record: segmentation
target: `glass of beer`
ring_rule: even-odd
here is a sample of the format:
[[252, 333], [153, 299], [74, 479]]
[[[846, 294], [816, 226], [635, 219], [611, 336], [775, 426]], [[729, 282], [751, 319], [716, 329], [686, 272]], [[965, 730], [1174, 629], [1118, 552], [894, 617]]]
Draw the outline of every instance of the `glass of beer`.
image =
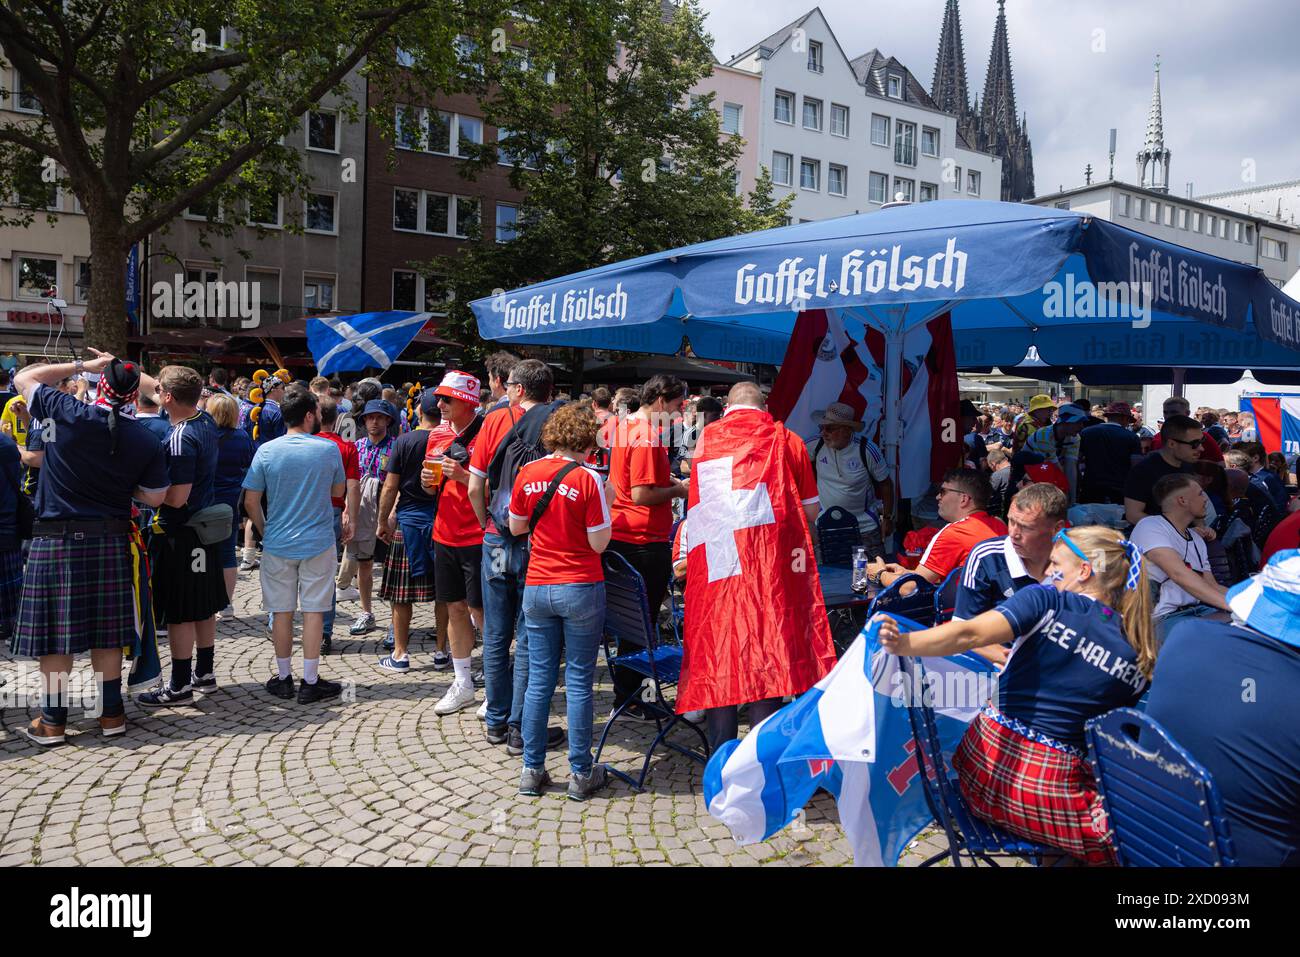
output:
[[426, 487], [435, 487], [441, 484], [442, 480], [442, 468], [444, 457], [441, 453], [426, 456], [424, 463], [424, 468], [432, 473], [432, 480], [426, 483]]

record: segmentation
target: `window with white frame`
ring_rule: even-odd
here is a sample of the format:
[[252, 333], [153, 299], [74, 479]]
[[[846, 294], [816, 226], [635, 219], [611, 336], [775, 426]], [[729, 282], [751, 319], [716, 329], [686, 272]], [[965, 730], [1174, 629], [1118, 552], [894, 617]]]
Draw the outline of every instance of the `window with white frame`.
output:
[[830, 134], [843, 137], [849, 137], [849, 107], [839, 104], [832, 104], [830, 118]]
[[1054, 208], [1067, 210], [1070, 209], [1070, 204], [1069, 200], [1062, 200], [1054, 203]]
[[447, 306], [453, 299], [453, 293], [446, 276], [439, 275], [421, 276], [422, 294], [422, 311], [432, 313], [436, 315], [446, 315]]
[[481, 119], [458, 114], [457, 121], [456, 155], [467, 158], [470, 154], [467, 148], [470, 144], [483, 144], [483, 124]]
[[1232, 237], [1234, 242], [1243, 242], [1243, 234], [1242, 223], [1238, 221], [1234, 221], [1232, 224]]
[[419, 231], [419, 221], [421, 205], [421, 191], [412, 189], [394, 188], [394, 202], [393, 229], [401, 231]]
[[1164, 210], [1164, 225], [1170, 227], [1174, 226], [1174, 221], [1175, 207], [1171, 204], [1166, 203]]
[[474, 237], [478, 235], [480, 201], [476, 198], [466, 197], [408, 188], [395, 188], [394, 193], [394, 229], [398, 231], [416, 232], [462, 238]]
[[34, 114], [43, 114], [43, 108], [34, 94], [28, 90], [26, 82], [18, 70], [14, 68], [13, 73], [14, 80], [13, 91], [13, 109], [18, 112]]
[[219, 205], [215, 197], [211, 194], [195, 201], [188, 206], [183, 214], [185, 218], [217, 221], [221, 218]]
[[256, 225], [278, 228], [282, 226], [283, 218], [282, 211], [283, 207], [281, 195], [267, 191], [260, 191], [258, 195], [249, 200], [249, 223]]
[[1128, 217], [1130, 214], [1130, 198], [1128, 194], [1120, 193], [1117, 200], [1117, 216]]
[[281, 315], [280, 274], [278, 269], [247, 267], [246, 272], [246, 281], [257, 286], [251, 287], [257, 296], [263, 323], [270, 319], [277, 322]]
[[1177, 213], [1177, 228], [1185, 230], [1188, 228], [1188, 209], [1180, 207]]
[[803, 97], [802, 125], [806, 130], [822, 131], [822, 100], [813, 98]]
[[981, 185], [981, 174], [979, 171], [967, 170], [967, 194], [979, 196]]
[[184, 271], [185, 281], [189, 283], [198, 283], [205, 286], [220, 281], [221, 275], [220, 269], [211, 264], [192, 263], [186, 262]]
[[959, 166], [953, 166], [953, 191], [959, 193], [961, 192], [963, 185], [963, 169]]
[[1202, 213], [1199, 211], [1192, 211], [1190, 222], [1190, 231], [1197, 233], [1200, 233], [1202, 228]]
[[732, 193], [737, 196], [742, 196], [742, 183], [740, 171], [736, 169], [732, 169], [729, 174], [732, 187]]
[[1229, 222], [1225, 216], [1219, 220], [1219, 238], [1223, 239], [1227, 239], [1228, 235], [1228, 228]]
[[1244, 228], [1244, 237], [1243, 242], [1254, 246], [1255, 238], [1255, 228], [1253, 224], [1246, 224]]
[[330, 192], [313, 192], [307, 194], [306, 203], [305, 229], [310, 232], [337, 234], [338, 230], [337, 211], [337, 194]]
[[420, 150], [425, 148], [424, 116], [425, 111], [419, 108], [406, 105], [399, 105], [396, 109], [395, 120], [396, 124], [395, 137], [397, 147], [401, 149]]
[[60, 191], [57, 183], [46, 182], [44, 178], [45, 166], [34, 160], [26, 165], [26, 174], [16, 186], [15, 195], [19, 205], [31, 209], [58, 210], [60, 205]]
[[938, 185], [931, 183], [921, 182], [919, 188], [919, 201], [924, 202], [933, 201], [938, 199]]
[[496, 241], [500, 243], [509, 242], [517, 236], [518, 209], [516, 205], [502, 203], [498, 202], [495, 207], [496, 213]]
[[772, 178], [774, 185], [793, 186], [793, 156], [787, 153], [773, 152]]
[[45, 299], [47, 290], [58, 286], [58, 270], [59, 262], [56, 258], [20, 255], [15, 257], [15, 299], [38, 300]]
[[903, 94], [903, 85], [902, 76], [895, 74], [889, 74], [887, 78], [887, 95], [892, 98], [902, 99]]
[[844, 165], [829, 164], [827, 185], [828, 193], [835, 196], [847, 196], [847, 169]]
[[923, 127], [921, 137], [921, 151], [922, 155], [933, 157], [939, 156], [940, 148], [940, 130], [928, 127]]
[[915, 166], [917, 162], [916, 145], [916, 139], [917, 129], [916, 124], [899, 120], [895, 123], [895, 162], [901, 165], [910, 166]]
[[805, 190], [820, 191], [820, 160], [802, 158], [800, 166], [800, 187]]
[[1280, 261], [1286, 261], [1287, 257], [1287, 243], [1274, 239], [1266, 237], [1261, 237], [1260, 246], [1260, 254], [1262, 257]]
[[823, 57], [823, 44], [819, 41], [809, 41], [807, 53], [807, 69], [812, 72], [820, 74], [824, 72]]
[[774, 121], [781, 123], [793, 125], [794, 94], [779, 90], [775, 92], [774, 109]]
[[535, 170], [540, 169], [541, 161], [540, 155], [527, 153], [522, 149], [522, 144], [516, 144], [513, 148], [505, 145], [515, 137], [514, 132], [506, 128], [498, 128], [497, 132], [498, 154], [498, 164], [508, 166], [513, 166], [517, 165], [524, 169]]
[[453, 114], [438, 110], [424, 110], [423, 127], [426, 132], [426, 144], [424, 148], [430, 152], [449, 155], [453, 153], [453, 133], [458, 128]]
[[308, 112], [307, 125], [307, 149], [335, 153], [339, 152], [339, 115], [337, 111], [323, 110], [314, 110]]
[[888, 183], [888, 175], [877, 172], [869, 172], [869, 202], [877, 204], [882, 204], [887, 201]]
[[459, 238], [477, 238], [481, 232], [480, 201], [476, 198], [457, 196], [455, 204], [455, 220], [456, 230], [455, 235]]
[[304, 275], [303, 306], [307, 312], [326, 312], [335, 310], [335, 293], [336, 277], [320, 275]]
[[458, 63], [463, 73], [471, 73], [483, 74], [483, 67], [481, 63], [477, 62], [478, 42], [469, 37], [461, 35], [456, 38], [454, 44]]
[[894, 179], [894, 199], [909, 202], [913, 201], [915, 197], [915, 181], [911, 179], [896, 177]]
[[1158, 223], [1160, 219], [1160, 209], [1161, 205], [1158, 201], [1152, 200], [1149, 205], [1149, 222], [1154, 223]]
[[890, 143], [890, 134], [891, 122], [889, 117], [877, 114], [871, 114], [871, 141], [872, 145], [888, 147]]
[[88, 258], [76, 257], [74, 264], [74, 303], [81, 305], [88, 304], [91, 288], [91, 262]]
[[452, 235], [451, 213], [453, 206], [453, 197], [446, 194], [435, 193], [425, 191], [423, 195], [422, 209], [423, 213], [423, 218], [420, 224], [420, 231], [441, 235]]
[[724, 103], [722, 113], [722, 131], [729, 134], [738, 135], [742, 133], [742, 121], [743, 109], [741, 105], [732, 103]]
[[1144, 220], [1146, 215], [1145, 198], [1140, 196], [1133, 197], [1132, 214], [1134, 219], [1140, 220]]
[[395, 310], [416, 312], [418, 276], [413, 270], [394, 270], [392, 281], [392, 303], [391, 308]]

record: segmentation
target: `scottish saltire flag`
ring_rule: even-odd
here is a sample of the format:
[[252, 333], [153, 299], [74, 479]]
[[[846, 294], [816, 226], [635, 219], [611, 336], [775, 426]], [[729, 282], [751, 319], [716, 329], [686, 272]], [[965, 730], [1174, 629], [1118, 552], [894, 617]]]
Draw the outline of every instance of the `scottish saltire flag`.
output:
[[[868, 624], [833, 670], [810, 690], [753, 729], [745, 738], [724, 744], [709, 761], [704, 774], [704, 796], [709, 813], [727, 825], [739, 845], [765, 840], [789, 824], [820, 787], [835, 796], [843, 826], [858, 866], [894, 866], [905, 847], [932, 819], [922, 790], [906, 703], [923, 693], [934, 707], [943, 750], [950, 755], [971, 721], [995, 689], [995, 672], [987, 662], [973, 655], [920, 659], [924, 666], [909, 673], [899, 667], [899, 659], [878, 646], [875, 624]], [[920, 628], [913, 621], [895, 618], [904, 632]]]
[[386, 369], [395, 361], [432, 317], [432, 313], [417, 313], [402, 311], [385, 311], [347, 316], [310, 317], [306, 324], [308, 344], [319, 374], [327, 376], [337, 372], [353, 372], [375, 367]]

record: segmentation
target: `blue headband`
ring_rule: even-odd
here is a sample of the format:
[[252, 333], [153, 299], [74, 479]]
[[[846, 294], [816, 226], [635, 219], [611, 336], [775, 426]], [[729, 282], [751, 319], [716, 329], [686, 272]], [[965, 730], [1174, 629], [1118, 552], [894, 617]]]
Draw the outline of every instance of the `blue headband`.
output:
[[[1142, 554], [1139, 548], [1130, 541], [1122, 539], [1118, 542], [1124, 550], [1130, 564], [1124, 587], [1126, 591], [1132, 591], [1138, 587], [1142, 565]], [[1054, 541], [1063, 542], [1077, 557], [1091, 565], [1092, 562], [1068, 535], [1066, 529], [1061, 529], [1054, 537]]]

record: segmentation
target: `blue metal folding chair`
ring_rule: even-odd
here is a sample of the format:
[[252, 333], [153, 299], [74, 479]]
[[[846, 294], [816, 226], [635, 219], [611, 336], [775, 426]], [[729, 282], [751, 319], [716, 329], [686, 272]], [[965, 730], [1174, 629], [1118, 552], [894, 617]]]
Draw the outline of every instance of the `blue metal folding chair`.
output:
[[1159, 723], [1137, 710], [1122, 707], [1090, 720], [1085, 729], [1089, 747], [1089, 758], [1107, 814], [1120, 866], [1139, 867], [1201, 867], [1236, 866], [1235, 851], [1217, 787], [1209, 772], [1176, 743]]
[[[654, 751], [662, 745], [702, 763], [708, 762], [708, 740], [701, 728], [677, 714], [664, 696], [664, 689], [675, 687], [680, 677], [682, 650], [680, 644], [662, 642], [650, 610], [643, 577], [621, 556], [607, 551], [603, 556], [606, 598], [606, 609], [604, 633], [605, 657], [612, 678], [615, 666], [625, 668], [644, 676], [641, 691], [616, 707], [602, 731], [593, 761], [598, 763], [611, 728], [634, 702], [655, 721], [658, 732], [646, 753], [639, 776], [635, 778], [609, 765], [607, 770], [639, 791], [643, 787]], [[693, 730], [703, 745], [702, 752], [666, 740], [667, 735], [679, 722]], [[640, 651], [615, 656], [612, 640], [641, 647]]]
[[[934, 623], [936, 587], [919, 574], [910, 573], [897, 579], [877, 595], [868, 612], [868, 618], [878, 612], [886, 612], [910, 619], [918, 624], [928, 627]], [[909, 590], [908, 585], [916, 586]]]
[[[948, 849], [924, 861], [920, 866], [930, 866], [950, 857], [954, 867], [962, 867], [962, 854], [966, 854], [972, 864], [981, 861], [992, 866], [998, 866], [993, 856], [1025, 857], [1040, 865], [1044, 856], [1061, 855], [1062, 851], [1025, 840], [979, 818], [969, 809], [961, 792], [956, 775], [949, 767], [942, 750], [933, 708], [925, 703], [925, 695], [908, 694], [908, 712], [915, 742], [915, 755], [926, 801], [930, 811], [943, 830], [948, 844]], [[919, 659], [900, 658], [900, 666], [908, 677], [906, 688], [923, 688], [924, 667]]]
[[955, 610], [956, 599], [964, 570], [964, 566], [959, 566], [950, 573], [939, 586], [934, 595], [934, 615], [933, 624], [937, 625], [950, 621]]
[[834, 506], [819, 514], [816, 521], [822, 563], [829, 565], [851, 565], [855, 548], [861, 545], [861, 537], [857, 518], [841, 506]]

